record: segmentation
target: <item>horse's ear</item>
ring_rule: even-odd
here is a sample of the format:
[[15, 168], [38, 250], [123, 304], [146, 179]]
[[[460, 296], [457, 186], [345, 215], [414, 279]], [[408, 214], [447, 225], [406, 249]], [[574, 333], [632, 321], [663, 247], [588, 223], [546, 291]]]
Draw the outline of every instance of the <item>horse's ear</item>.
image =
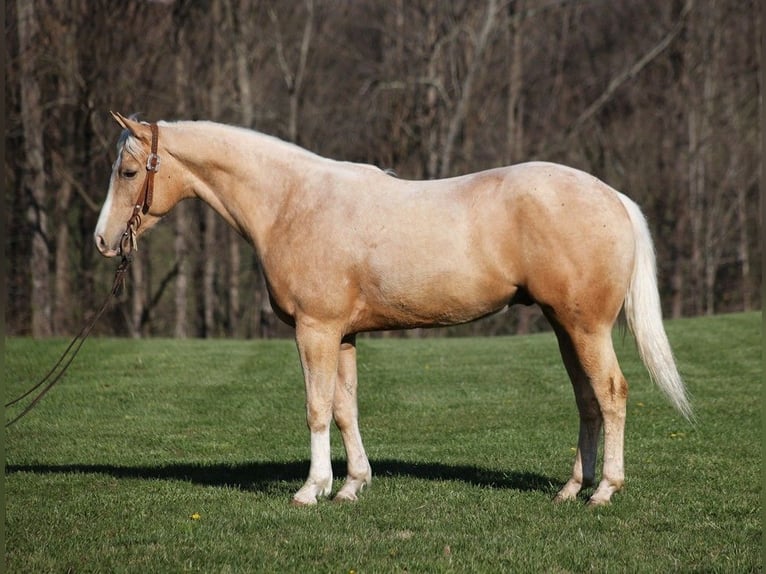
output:
[[148, 125], [125, 117], [117, 112], [110, 111], [110, 113], [117, 123], [124, 129], [129, 131], [131, 135], [139, 139], [149, 142], [151, 141], [151, 131]]
[[116, 112], [110, 110], [111, 115], [120, 126], [124, 129], [129, 129], [126, 122], [127, 122], [126, 118], [120, 114]]

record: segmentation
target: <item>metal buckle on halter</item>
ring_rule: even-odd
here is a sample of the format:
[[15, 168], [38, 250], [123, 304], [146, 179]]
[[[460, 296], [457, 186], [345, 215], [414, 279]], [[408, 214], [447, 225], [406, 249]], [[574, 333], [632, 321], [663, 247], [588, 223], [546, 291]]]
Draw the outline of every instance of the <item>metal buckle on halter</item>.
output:
[[146, 165], [146, 171], [152, 171], [157, 172], [160, 166], [161, 160], [157, 153], [150, 153], [147, 158]]
[[[128, 256], [132, 252], [133, 248], [133, 239], [132, 228], [126, 228], [122, 235], [120, 239], [119, 250], [119, 254], [124, 258]], [[130, 247], [130, 250], [127, 249]]]
[[[121, 237], [120, 242], [120, 254], [123, 258], [128, 257], [132, 257], [132, 253], [138, 250], [137, 243], [137, 230], [141, 222], [141, 218], [138, 212], [142, 206], [137, 204], [132, 215], [128, 221], [126, 228]], [[127, 250], [129, 246], [131, 250]]]

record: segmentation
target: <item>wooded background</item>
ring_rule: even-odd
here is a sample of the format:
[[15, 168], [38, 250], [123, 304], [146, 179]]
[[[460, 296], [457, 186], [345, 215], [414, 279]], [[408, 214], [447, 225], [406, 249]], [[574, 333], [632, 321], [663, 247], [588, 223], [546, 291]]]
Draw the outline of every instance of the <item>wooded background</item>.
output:
[[[648, 218], [656, 243], [664, 311], [672, 317], [761, 308], [759, 69], [761, 62], [761, 2], [734, 0], [291, 0], [164, 0], [10, 0], [5, 3], [6, 43], [5, 116], [6, 333], [39, 337], [72, 334], [95, 309], [109, 289], [116, 263], [100, 258], [91, 238], [106, 191], [119, 130], [107, 112], [135, 113], [145, 120], [206, 119], [252, 127], [332, 158], [376, 164], [408, 179], [444, 177], [534, 159], [562, 162], [592, 173], [639, 202]], [[141, 243], [125, 293], [96, 327], [101, 334], [190, 337], [265, 337], [289, 334], [270, 313], [258, 261], [249, 247], [208, 207], [196, 201], [184, 203]], [[545, 324], [533, 310], [518, 308], [458, 329], [414, 332], [497, 334], [538, 330]]]

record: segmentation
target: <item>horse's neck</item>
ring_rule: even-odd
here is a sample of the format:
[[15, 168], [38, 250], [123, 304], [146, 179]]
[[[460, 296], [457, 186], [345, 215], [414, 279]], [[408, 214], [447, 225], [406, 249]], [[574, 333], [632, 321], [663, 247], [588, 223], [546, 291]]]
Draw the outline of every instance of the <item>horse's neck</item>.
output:
[[255, 132], [213, 124], [189, 124], [180, 127], [186, 132], [180, 145], [183, 149], [178, 157], [192, 176], [193, 193], [208, 204], [260, 251], [265, 248], [265, 240], [271, 228], [277, 220], [286, 195], [300, 193], [303, 187], [304, 172], [312, 165], [326, 160], [298, 147]]

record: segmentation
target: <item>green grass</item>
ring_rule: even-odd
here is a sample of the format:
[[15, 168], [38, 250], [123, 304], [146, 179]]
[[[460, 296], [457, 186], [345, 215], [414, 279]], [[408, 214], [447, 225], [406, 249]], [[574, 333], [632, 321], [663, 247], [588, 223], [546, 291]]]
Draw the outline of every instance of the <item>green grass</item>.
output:
[[[359, 344], [361, 429], [373, 468], [373, 483], [356, 504], [292, 508], [288, 502], [308, 471], [308, 442], [297, 353], [289, 341], [89, 340], [64, 380], [33, 412], [6, 432], [6, 567], [8, 572], [555, 572], [748, 572], [761, 570], [761, 314], [740, 314], [670, 322], [667, 329], [696, 408], [697, 426], [685, 424], [648, 380], [630, 341], [616, 335], [618, 354], [631, 387], [626, 440], [626, 487], [607, 508], [589, 509], [581, 502], [553, 506], [550, 499], [569, 476], [578, 424], [572, 393], [551, 334], [495, 339], [363, 339]], [[53, 364], [65, 341], [6, 340], [5, 396], [13, 396]], [[338, 434], [332, 434], [337, 489], [344, 472], [343, 452]]]

